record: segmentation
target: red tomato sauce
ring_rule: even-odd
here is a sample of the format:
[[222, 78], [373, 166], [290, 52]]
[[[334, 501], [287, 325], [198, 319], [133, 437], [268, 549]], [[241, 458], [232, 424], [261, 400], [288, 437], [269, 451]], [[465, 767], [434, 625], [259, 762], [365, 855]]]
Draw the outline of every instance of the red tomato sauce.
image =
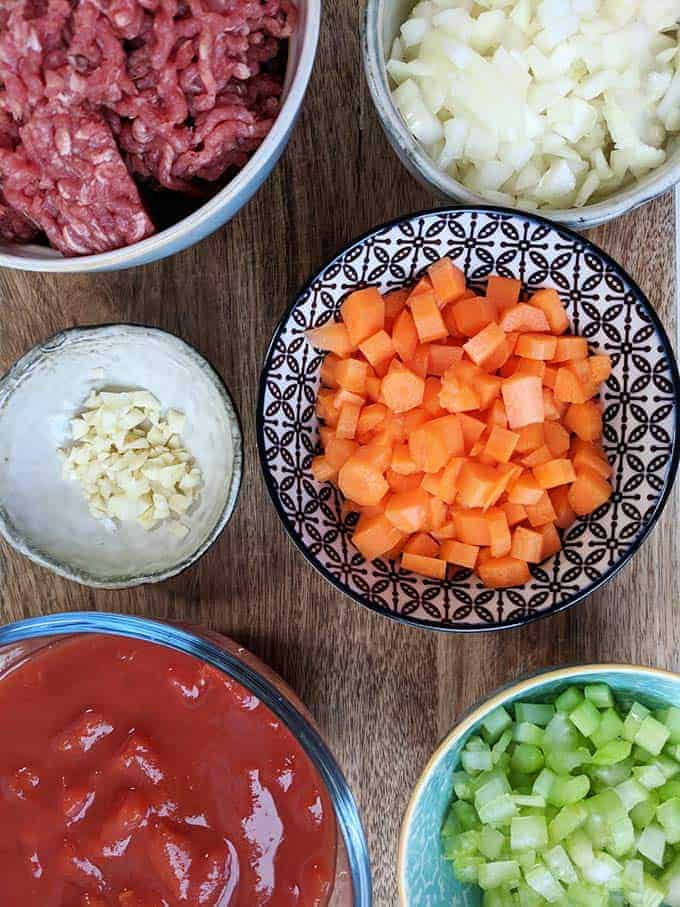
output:
[[335, 871], [336, 829], [332, 805], [312, 763], [284, 725], [245, 688], [193, 658], [153, 644], [106, 635], [84, 635], [51, 643], [0, 679], [0, 901], [3, 907], [161, 907], [169, 905], [207, 905], [211, 907], [318, 907], [327, 903]]

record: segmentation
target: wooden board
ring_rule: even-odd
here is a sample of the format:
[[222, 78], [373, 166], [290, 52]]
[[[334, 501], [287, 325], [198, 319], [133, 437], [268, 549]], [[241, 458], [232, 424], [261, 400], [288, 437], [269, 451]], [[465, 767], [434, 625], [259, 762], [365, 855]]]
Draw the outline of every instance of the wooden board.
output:
[[[5, 621], [62, 610], [97, 609], [198, 622], [228, 633], [272, 665], [299, 692], [317, 718], [348, 777], [362, 811], [369, 838], [378, 907], [396, 905], [395, 851], [399, 825], [410, 791], [429, 754], [463, 709], [498, 685], [539, 667], [581, 661], [637, 662], [680, 670], [680, 509], [676, 493], [656, 530], [629, 567], [600, 594], [568, 613], [518, 631], [459, 637], [413, 630], [378, 617], [344, 599], [311, 569], [288, 541], [266, 495], [255, 453], [254, 413], [259, 367], [272, 331], [287, 302], [306, 277], [352, 237], [399, 214], [435, 206], [438, 202], [410, 179], [386, 144], [359, 73], [358, 5], [331, 2], [324, 12], [333, 16], [333, 29], [325, 28], [318, 62], [301, 119], [280, 166], [257, 196], [226, 229], [196, 247], [165, 262], [127, 272], [89, 277], [63, 277], [0, 272], [0, 372], [38, 341], [66, 326], [119, 321], [150, 323], [181, 335], [210, 359], [228, 382], [244, 420], [246, 461], [240, 505], [227, 531], [197, 567], [164, 585], [125, 592], [93, 592], [49, 575], [0, 545], [0, 617]], [[671, 335], [675, 333], [675, 262], [673, 201], [670, 195], [595, 233], [592, 237], [628, 269], [652, 299]]]

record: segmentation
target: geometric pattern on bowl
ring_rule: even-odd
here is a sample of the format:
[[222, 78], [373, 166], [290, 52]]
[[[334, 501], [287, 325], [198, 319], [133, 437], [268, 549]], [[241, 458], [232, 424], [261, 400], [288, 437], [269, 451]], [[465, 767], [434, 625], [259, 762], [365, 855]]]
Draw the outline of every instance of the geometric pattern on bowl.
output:
[[[442, 630], [472, 631], [517, 626], [577, 603], [615, 575], [641, 545], [665, 505], [678, 465], [680, 380], [669, 340], [654, 310], [631, 278], [608, 256], [582, 236], [535, 216], [491, 208], [448, 208], [408, 216], [375, 229], [345, 248], [313, 277], [285, 313], [274, 334], [262, 371], [257, 418], [258, 446], [267, 488], [287, 531], [313, 566], [346, 595], [375, 611], [410, 624]], [[446, 253], [465, 273], [469, 284], [480, 291], [491, 273], [520, 279], [529, 292], [544, 287], [555, 287], [567, 309], [571, 331], [587, 338], [592, 349], [612, 356], [612, 374], [603, 390], [604, 445], [614, 470], [611, 500], [563, 534], [563, 549], [547, 562], [531, 567], [531, 579], [525, 587], [502, 590], [486, 589], [470, 571], [462, 570], [443, 581], [424, 579], [385, 559], [367, 563], [350, 541], [357, 514], [341, 519], [341, 494], [332, 486], [314, 481], [309, 466], [318, 449], [318, 421], [314, 409], [323, 357], [308, 344], [303, 332], [337, 318], [339, 307], [347, 292], [370, 283], [385, 292], [415, 280], [428, 265]]]

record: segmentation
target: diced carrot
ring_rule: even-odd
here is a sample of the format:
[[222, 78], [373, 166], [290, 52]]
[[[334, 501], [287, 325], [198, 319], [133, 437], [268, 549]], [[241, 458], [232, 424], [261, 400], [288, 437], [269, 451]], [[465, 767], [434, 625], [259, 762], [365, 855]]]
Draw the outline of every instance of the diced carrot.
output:
[[556, 526], [564, 530], [568, 529], [576, 519], [576, 515], [569, 502], [569, 490], [570, 486], [563, 485], [550, 490], [549, 493], [552, 505], [556, 515], [555, 522]]
[[576, 480], [570, 486], [568, 499], [570, 505], [576, 514], [583, 516], [589, 514], [608, 501], [612, 493], [612, 486], [596, 471], [586, 466], [579, 469]]
[[395, 413], [405, 412], [421, 405], [423, 400], [425, 385], [424, 379], [415, 374], [409, 369], [396, 360], [393, 360], [389, 370], [382, 382], [382, 396], [386, 405]]
[[473, 446], [481, 437], [486, 429], [485, 423], [480, 420], [463, 413], [459, 413], [458, 420], [462, 431], [465, 451], [469, 452]]
[[510, 486], [508, 490], [508, 501], [511, 503], [521, 504], [525, 506], [537, 504], [541, 498], [544, 490], [538, 483], [532, 474], [528, 472], [523, 472]]
[[407, 536], [403, 536], [401, 541], [392, 548], [387, 552], [385, 553], [384, 558], [391, 561], [397, 561], [400, 557], [402, 553], [405, 544], [408, 538]]
[[593, 469], [606, 479], [612, 475], [613, 469], [607, 460], [605, 452], [602, 448], [591, 443], [584, 441], [577, 437], [573, 441], [571, 449], [571, 458], [577, 473], [581, 467], [586, 466]]
[[451, 539], [442, 542], [440, 548], [439, 554], [442, 559], [451, 564], [469, 569], [473, 569], [476, 563], [479, 550], [479, 546], [466, 544], [455, 539]]
[[436, 344], [431, 344], [429, 349], [428, 368], [428, 372], [432, 375], [443, 376], [453, 363], [460, 360], [463, 355], [463, 351], [462, 347]]
[[514, 530], [512, 536], [512, 545], [510, 553], [513, 558], [530, 563], [539, 563], [541, 560], [541, 556], [543, 544], [542, 534], [522, 526], [517, 526]]
[[548, 334], [527, 333], [520, 334], [515, 350], [515, 354], [521, 357], [532, 360], [551, 360], [556, 351], [557, 345], [557, 338]]
[[414, 373], [425, 379], [429, 370], [429, 360], [430, 344], [420, 343], [417, 347], [414, 355], [406, 364]]
[[[543, 379], [545, 372], [545, 362], [541, 360], [526, 358], [519, 358], [516, 368], [513, 374], [522, 375], [533, 375]], [[542, 338], [547, 335], [520, 335], [520, 339], [526, 337], [538, 336]]]
[[385, 317], [386, 321], [393, 321], [405, 307], [409, 295], [409, 291], [403, 288], [387, 292], [383, 297], [385, 306]]
[[347, 461], [339, 472], [338, 481], [339, 486], [344, 496], [363, 506], [369, 506], [377, 504], [389, 490], [389, 486], [383, 475], [381, 470], [366, 459], [355, 454]]
[[541, 447], [545, 442], [544, 423], [540, 422], [527, 425], [518, 430], [519, 438], [515, 451], [516, 454], [527, 454]]
[[404, 428], [404, 440], [408, 439], [413, 431], [430, 420], [430, 416], [423, 407], [418, 407], [406, 413], [401, 417]]
[[464, 543], [477, 546], [489, 546], [491, 541], [490, 531], [486, 513], [480, 508], [473, 509], [455, 509], [452, 514], [452, 519], [456, 529], [457, 538]]
[[519, 357], [514, 356], [510, 356], [503, 365], [499, 368], [498, 372], [501, 377], [506, 378], [513, 376], [517, 371], [522, 361]]
[[555, 399], [560, 402], [569, 403], [584, 403], [588, 399], [588, 395], [583, 385], [573, 370], [567, 367], [560, 367], [557, 372], [554, 390]]
[[545, 421], [544, 428], [545, 442], [551, 453], [553, 458], [559, 458], [565, 456], [569, 450], [570, 444], [569, 432], [557, 421]]
[[545, 420], [560, 420], [567, 408], [568, 404], [556, 399], [554, 392], [545, 386], [542, 391], [543, 397]]
[[504, 511], [509, 527], [513, 527], [517, 524], [522, 522], [527, 519], [527, 511], [524, 505], [506, 502], [501, 505], [501, 509]]
[[444, 378], [439, 396], [439, 401], [442, 407], [451, 413], [461, 413], [480, 409], [481, 403], [480, 396], [472, 385], [447, 372]]
[[448, 514], [448, 509], [446, 503], [438, 497], [430, 496], [429, 509], [428, 529], [431, 533], [445, 524]]
[[498, 398], [493, 401], [487, 417], [487, 426], [498, 425], [503, 428], [507, 428], [508, 424], [504, 403]]
[[533, 468], [533, 474], [540, 486], [545, 489], [552, 488], [575, 481], [576, 475], [572, 462], [566, 458], [559, 458], [537, 466]]
[[557, 335], [562, 334], [566, 331], [569, 325], [567, 313], [556, 290], [549, 288], [538, 290], [533, 295], [530, 301], [532, 305], [537, 307], [543, 311], [549, 324], [549, 328], [552, 333]]
[[502, 384], [501, 389], [509, 425], [512, 430], [518, 429], [530, 424], [544, 421], [545, 414], [543, 388], [540, 379], [526, 374], [505, 379]]
[[502, 380], [496, 376], [487, 374], [483, 372], [474, 381], [474, 389], [478, 395], [480, 400], [480, 410], [486, 410], [497, 400], [501, 392]]
[[359, 345], [359, 349], [373, 367], [376, 367], [390, 360], [396, 353], [391, 337], [386, 331], [382, 330], [363, 341]]
[[337, 473], [352, 455], [353, 456], [358, 450], [358, 444], [353, 440], [336, 437], [328, 442], [324, 454], [326, 459]]
[[446, 465], [452, 456], [462, 456], [464, 452], [464, 444], [461, 426], [457, 416], [451, 415], [430, 421], [411, 432], [408, 443], [411, 457], [421, 470], [428, 473], [436, 473]]
[[418, 472], [418, 468], [415, 462], [412, 458], [410, 454], [409, 448], [407, 443], [398, 443], [393, 450], [391, 464], [391, 469], [398, 474], [406, 476], [411, 475]]
[[388, 500], [385, 510], [385, 515], [391, 523], [403, 532], [412, 533], [421, 531], [427, 526], [429, 511], [429, 495], [424, 489], [418, 488], [413, 490], [392, 494]]
[[[454, 310], [457, 303], [453, 303], [446, 306], [442, 309], [442, 317], [449, 333], [450, 338], [461, 340], [464, 336], [459, 330], [454, 315]], [[466, 299], [470, 297], [462, 297]]]
[[432, 535], [439, 541], [447, 539], [451, 539], [455, 538], [456, 532], [455, 525], [451, 519], [437, 529], [431, 530]]
[[487, 287], [487, 298], [501, 308], [507, 308], [517, 303], [521, 290], [521, 281], [496, 275], [489, 276]]
[[403, 549], [404, 553], [414, 554], [426, 557], [435, 558], [439, 556], [439, 545], [429, 534], [425, 533], [419, 532], [408, 539]]
[[398, 493], [402, 492], [411, 491], [420, 488], [424, 475], [422, 472], [418, 472], [406, 475], [395, 472], [391, 467], [385, 472], [385, 477], [390, 487], [391, 491]]
[[335, 353], [328, 353], [324, 359], [320, 369], [320, 378], [321, 382], [326, 388], [338, 388], [338, 381], [335, 372], [335, 366], [343, 361]]
[[571, 360], [587, 359], [588, 355], [588, 344], [586, 338], [575, 336], [558, 337], [556, 351], [552, 361], [557, 362], [565, 362]]
[[557, 515], [548, 492], [545, 493], [536, 505], [526, 505], [527, 518], [532, 527], [539, 527], [548, 523], [552, 523], [557, 519]]
[[578, 436], [581, 440], [591, 442], [600, 438], [602, 434], [602, 415], [599, 407], [594, 401], [588, 401], [581, 403], [571, 403], [564, 416], [564, 425]]
[[588, 362], [591, 378], [598, 385], [607, 381], [611, 374], [612, 367], [611, 358], [605, 354], [599, 354], [589, 357]]
[[554, 390], [554, 386], [555, 386], [558, 368], [554, 366], [548, 366], [546, 365], [544, 369], [543, 378], [543, 382], [544, 386]]
[[551, 522], [542, 526], [537, 529], [542, 538], [542, 545], [540, 558], [541, 562], [552, 556], [561, 550], [562, 544], [559, 534], [556, 529], [554, 524]]
[[506, 337], [498, 346], [490, 356], [483, 362], [484, 368], [487, 372], [494, 372], [502, 368], [511, 356], [511, 350]]
[[484, 584], [491, 588], [505, 588], [522, 585], [528, 582], [530, 578], [530, 574], [527, 562], [513, 558], [509, 556], [498, 558], [489, 557], [483, 561], [479, 560], [476, 569], [477, 574]]
[[368, 367], [366, 363], [353, 358], [341, 360], [336, 364], [334, 371], [336, 380], [339, 386], [358, 395], [363, 395], [365, 392], [366, 381], [368, 373]]
[[547, 445], [543, 445], [525, 456], [521, 460], [522, 465], [527, 468], [531, 468], [554, 459], [554, 456]]
[[519, 332], [511, 331], [506, 333], [506, 341], [508, 345], [509, 349], [510, 355], [513, 355], [516, 348], [516, 345], [520, 335]]
[[429, 415], [435, 418], [439, 416], [445, 415], [446, 412], [441, 405], [439, 401], [439, 394], [442, 387], [442, 382], [437, 376], [429, 376], [425, 382], [425, 388], [423, 400], [423, 407]]
[[505, 512], [500, 508], [492, 508], [487, 513], [491, 542], [490, 546], [492, 557], [501, 557], [510, 554], [511, 546], [511, 536]]
[[404, 553], [402, 556], [401, 565], [403, 569], [408, 570], [435, 579], [443, 580], [446, 575], [446, 561], [440, 559], [422, 556], [414, 554]]
[[425, 343], [443, 339], [449, 335], [440, 311], [434, 293], [423, 293], [411, 299], [411, 311], [420, 342]]
[[410, 305], [411, 300], [419, 295], [426, 293], [433, 293], [434, 289], [431, 281], [428, 275], [425, 275], [418, 280], [410, 292], [406, 303]]
[[519, 434], [495, 425], [491, 430], [484, 449], [486, 454], [499, 462], [508, 462], [513, 454], [519, 438]]
[[454, 265], [449, 256], [444, 256], [428, 267], [428, 273], [438, 302], [441, 307], [458, 299], [465, 293], [466, 287], [465, 276], [461, 269]]
[[453, 305], [451, 313], [458, 332], [464, 336], [471, 337], [478, 333], [489, 324], [497, 320], [497, 307], [489, 300], [482, 297], [475, 297], [461, 300]]
[[355, 348], [350, 339], [347, 329], [344, 324], [337, 322], [330, 322], [317, 328], [306, 331], [306, 336], [309, 342], [316, 348], [322, 350], [331, 352], [340, 357], [346, 357], [350, 355]]
[[370, 517], [364, 514], [360, 518], [354, 531], [352, 538], [353, 543], [367, 561], [371, 561], [383, 556], [406, 537], [388, 521], [384, 514], [378, 514]]
[[351, 292], [339, 308], [348, 333], [351, 344], [356, 347], [365, 340], [384, 328], [385, 314], [385, 304], [381, 295], [376, 287], [369, 287]]
[[319, 436], [322, 447], [326, 448], [328, 444], [332, 439], [336, 437], [335, 430], [329, 426], [325, 425], [319, 425]]
[[334, 427], [337, 423], [338, 415], [338, 411], [334, 404], [335, 396], [337, 392], [331, 389], [322, 388], [318, 391], [316, 405], [316, 412], [317, 416], [325, 421], [327, 425]]
[[333, 479], [337, 476], [337, 469], [329, 462], [325, 456], [318, 456], [312, 459], [310, 468], [313, 477], [316, 481], [321, 483], [329, 481]]
[[388, 415], [387, 407], [384, 404], [377, 403], [364, 406], [360, 415], [357, 427], [357, 435], [365, 435], [383, 425]]
[[494, 467], [470, 460], [463, 464], [458, 480], [458, 491], [456, 499], [456, 504], [469, 508], [488, 508], [492, 502], [494, 493], [497, 487], [499, 477]]
[[347, 404], [363, 405], [365, 401], [363, 396], [341, 387], [335, 393], [333, 397], [333, 405], [335, 409], [340, 410]]
[[550, 329], [548, 321], [544, 313], [539, 309], [531, 305], [524, 303], [520, 303], [505, 310], [500, 321], [500, 325], [506, 333], [513, 332], [523, 333], [526, 332], [549, 332]]
[[453, 504], [458, 492], [458, 481], [462, 467], [465, 462], [465, 457], [452, 457], [444, 468], [441, 475], [438, 494], [441, 499], [448, 504]]
[[418, 344], [418, 336], [411, 312], [405, 308], [397, 317], [394, 323], [392, 331], [392, 341], [397, 354], [404, 363], [413, 358]]
[[381, 393], [382, 382], [380, 378], [369, 376], [366, 381], [366, 392], [367, 398], [373, 402], [379, 402]]
[[392, 456], [392, 444], [383, 444], [378, 438], [374, 438], [369, 442], [359, 446], [353, 458], [362, 460], [383, 473], [389, 468]]
[[440, 485], [444, 470], [442, 469], [436, 473], [424, 473], [421, 481], [420, 486], [431, 495], [439, 495], [440, 489]]
[[492, 322], [471, 338], [463, 345], [463, 349], [476, 365], [483, 366], [496, 352], [501, 345], [505, 343], [505, 333], [498, 324]]
[[[582, 387], [585, 398], [588, 399], [596, 394], [599, 388], [599, 384], [593, 380], [588, 360], [585, 359], [581, 360], [570, 360], [565, 367], [572, 371], [578, 379]], [[582, 401], [573, 401], [577, 403]]]

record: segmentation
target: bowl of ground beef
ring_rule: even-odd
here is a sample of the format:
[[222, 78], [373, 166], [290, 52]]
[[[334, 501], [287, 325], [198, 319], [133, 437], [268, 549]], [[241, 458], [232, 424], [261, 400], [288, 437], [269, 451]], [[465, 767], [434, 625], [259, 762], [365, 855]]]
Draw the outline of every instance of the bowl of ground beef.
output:
[[157, 260], [192, 245], [233, 217], [266, 179], [284, 149], [303, 99], [315, 56], [320, 21], [320, 0], [0, 0], [0, 266], [40, 271], [81, 272], [125, 268]]

